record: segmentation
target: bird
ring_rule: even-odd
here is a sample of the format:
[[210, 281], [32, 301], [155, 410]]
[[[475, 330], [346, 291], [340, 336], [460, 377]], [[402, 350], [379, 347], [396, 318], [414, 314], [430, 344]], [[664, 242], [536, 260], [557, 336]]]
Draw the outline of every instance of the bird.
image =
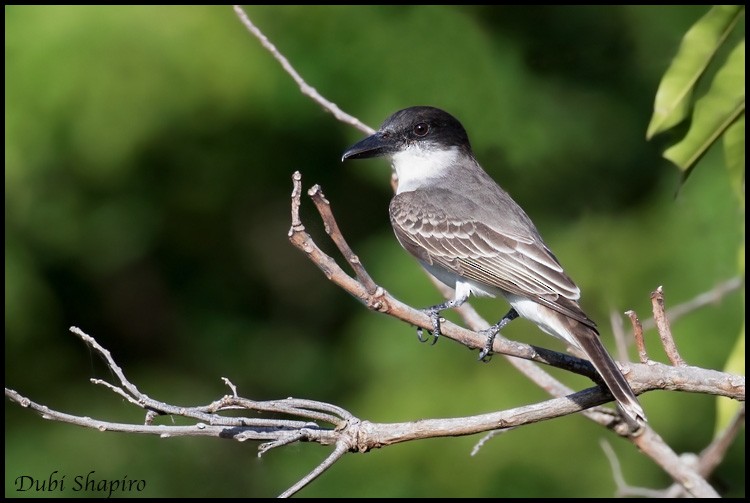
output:
[[628, 424], [636, 428], [647, 421], [645, 413], [631, 387], [602, 343], [596, 324], [587, 316], [579, 305], [580, 289], [566, 273], [557, 258], [545, 243], [530, 217], [482, 167], [474, 155], [466, 130], [458, 119], [444, 110], [429, 106], [414, 106], [397, 111], [389, 116], [375, 133], [354, 144], [343, 153], [342, 161], [378, 157], [389, 158], [398, 182], [389, 206], [390, 221], [397, 240], [431, 275], [455, 291], [454, 298], [422, 310], [430, 317], [434, 342], [440, 334], [440, 311], [461, 306], [471, 296], [504, 297], [511, 308], [496, 324], [480, 332], [487, 337], [479, 359], [484, 360], [490, 355], [494, 338], [501, 329], [519, 316], [533, 322], [544, 332], [565, 342], [584, 354], [604, 381]]

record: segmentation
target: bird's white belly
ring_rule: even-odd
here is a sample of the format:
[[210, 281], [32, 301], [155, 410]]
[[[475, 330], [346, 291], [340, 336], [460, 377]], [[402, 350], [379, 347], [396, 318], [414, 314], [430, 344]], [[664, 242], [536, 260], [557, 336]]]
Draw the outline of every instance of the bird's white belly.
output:
[[550, 313], [551, 309], [527, 298], [507, 293], [499, 289], [464, 278], [451, 271], [425, 263], [420, 261], [425, 269], [432, 275], [451, 288], [455, 289], [455, 299], [461, 302], [465, 301], [470, 295], [495, 297], [499, 295], [504, 297], [520, 316], [538, 325], [540, 329], [549, 334], [576, 348], [580, 347], [567, 328], [554, 313]]
[[420, 261], [421, 265], [433, 276], [446, 285], [456, 291], [455, 299], [468, 298], [469, 295], [495, 297], [503, 292], [487, 285], [483, 285], [477, 282], [464, 278], [453, 272], [440, 267], [433, 266], [424, 262]]
[[568, 328], [564, 326], [559, 317], [550, 313], [551, 309], [529, 299], [514, 295], [506, 294], [505, 296], [508, 301], [520, 316], [529, 320], [536, 324], [545, 332], [579, 349], [579, 346], [570, 333]]

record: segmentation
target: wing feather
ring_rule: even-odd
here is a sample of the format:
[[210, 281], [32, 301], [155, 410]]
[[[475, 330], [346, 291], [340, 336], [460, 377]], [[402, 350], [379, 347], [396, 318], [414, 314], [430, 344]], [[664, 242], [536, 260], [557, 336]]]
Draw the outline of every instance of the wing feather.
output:
[[451, 205], [458, 203], [466, 206], [466, 215], [486, 215], [487, 210], [464, 198], [456, 202], [456, 194], [440, 189], [427, 192], [419, 190], [397, 194], [390, 203], [391, 222], [397, 238], [404, 248], [424, 263], [441, 267], [481, 284], [512, 294], [530, 298], [594, 328], [594, 324], [578, 306], [580, 290], [566, 274], [554, 254], [549, 250], [532, 224], [525, 226], [502, 226], [504, 215], [496, 215], [483, 221], [473, 220], [465, 221], [447, 215], [440, 205], [440, 199], [452, 198]]

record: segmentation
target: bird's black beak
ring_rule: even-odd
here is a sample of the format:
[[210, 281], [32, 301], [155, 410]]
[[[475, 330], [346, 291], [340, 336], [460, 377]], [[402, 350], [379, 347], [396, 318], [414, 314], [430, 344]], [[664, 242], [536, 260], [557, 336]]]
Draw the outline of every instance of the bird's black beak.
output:
[[345, 151], [342, 156], [342, 162], [348, 159], [360, 159], [384, 156], [398, 152], [398, 147], [397, 142], [393, 136], [386, 132], [379, 131], [374, 134], [358, 142]]

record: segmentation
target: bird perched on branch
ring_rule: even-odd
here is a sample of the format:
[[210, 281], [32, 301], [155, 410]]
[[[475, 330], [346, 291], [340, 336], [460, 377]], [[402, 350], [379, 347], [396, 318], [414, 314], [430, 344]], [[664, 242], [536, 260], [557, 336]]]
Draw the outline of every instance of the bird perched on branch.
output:
[[534, 224], [523, 210], [484, 170], [475, 158], [465, 129], [457, 119], [443, 110], [425, 105], [400, 110], [389, 117], [376, 133], [360, 141], [345, 151], [341, 160], [381, 157], [390, 158], [398, 180], [398, 186], [389, 208], [391, 224], [399, 242], [433, 276], [455, 290], [454, 298], [423, 310], [430, 316], [435, 341], [440, 334], [440, 311], [463, 305], [470, 295], [504, 297], [512, 308], [497, 324], [481, 332], [488, 338], [479, 356], [483, 360], [490, 354], [495, 336], [508, 323], [519, 316], [535, 323], [542, 330], [583, 351], [603, 379], [627, 420], [634, 427], [647, 418], [630, 386], [602, 343], [595, 324], [579, 307], [580, 290], [565, 272], [557, 259], [543, 241]]

